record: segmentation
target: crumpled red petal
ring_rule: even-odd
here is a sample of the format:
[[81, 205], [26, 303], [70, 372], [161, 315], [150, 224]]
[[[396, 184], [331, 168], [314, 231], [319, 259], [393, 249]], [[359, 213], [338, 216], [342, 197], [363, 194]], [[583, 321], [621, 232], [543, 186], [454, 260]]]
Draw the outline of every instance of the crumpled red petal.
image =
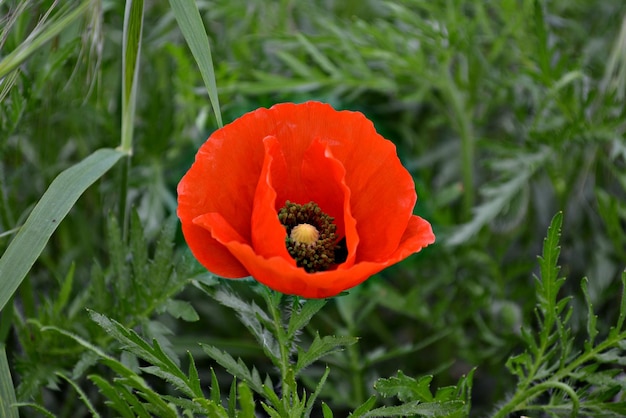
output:
[[[269, 136], [264, 139], [266, 155], [255, 197], [252, 225], [252, 246], [257, 253], [267, 258], [275, 256], [283, 257], [295, 266], [295, 262], [289, 255], [285, 246], [285, 230], [278, 220], [278, 212], [288, 200], [294, 203], [303, 204], [313, 201], [327, 214], [335, 219], [339, 239], [346, 238], [348, 257], [342, 263], [340, 268], [347, 268], [354, 264], [358, 242], [356, 222], [350, 211], [350, 191], [345, 182], [345, 171], [340, 161], [335, 159], [326, 145], [318, 140], [314, 140], [302, 156], [302, 161], [286, 161], [276, 137]], [[284, 179], [291, 179], [287, 183]]]
[[433, 242], [435, 238], [429, 223], [421, 218], [413, 215], [396, 251], [387, 260], [380, 262], [363, 262], [355, 264], [351, 268], [312, 273], [306, 273], [304, 269], [295, 267], [286, 259], [282, 257], [274, 257], [267, 259], [257, 254], [251, 246], [242, 242], [234, 231], [227, 228], [215, 228], [215, 224], [222, 224], [221, 220], [215, 223], [211, 222], [209, 226], [214, 237], [228, 248], [242, 263], [256, 280], [279, 292], [298, 295], [307, 298], [322, 298], [334, 296], [361, 283], [374, 274], [396, 263]]

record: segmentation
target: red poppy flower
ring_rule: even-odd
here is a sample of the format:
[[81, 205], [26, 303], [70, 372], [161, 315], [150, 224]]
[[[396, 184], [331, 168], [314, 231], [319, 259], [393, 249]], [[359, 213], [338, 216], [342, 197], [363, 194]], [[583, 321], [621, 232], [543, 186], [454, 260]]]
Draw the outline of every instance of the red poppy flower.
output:
[[376, 132], [372, 123], [359, 112], [337, 111], [327, 104], [309, 102], [301, 104], [278, 104], [269, 109], [262, 108], [247, 114], [213, 133], [199, 150], [194, 163], [178, 185], [178, 213], [185, 238], [193, 254], [210, 271], [225, 278], [239, 278], [249, 276], [277, 291], [309, 298], [330, 297], [359, 284], [374, 274], [434, 242], [435, 238], [429, 222], [411, 214], [417, 198], [412, 177], [400, 163], [394, 145]]

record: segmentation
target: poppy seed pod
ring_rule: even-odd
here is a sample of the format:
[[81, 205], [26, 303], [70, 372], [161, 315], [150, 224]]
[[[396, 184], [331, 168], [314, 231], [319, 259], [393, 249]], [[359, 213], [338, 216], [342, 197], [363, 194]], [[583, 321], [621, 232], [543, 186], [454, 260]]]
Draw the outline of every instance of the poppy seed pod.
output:
[[249, 276], [277, 291], [309, 298], [329, 297], [356, 286], [372, 275], [420, 250], [435, 240], [430, 224], [412, 213], [417, 198], [412, 177], [401, 164], [394, 145], [377, 133], [372, 123], [359, 112], [334, 110], [330, 105], [317, 102], [307, 102], [302, 104], [284, 103], [250, 112], [213, 133], [198, 151], [195, 161], [178, 185], [178, 213], [185, 238], [194, 256], [212, 273], [227, 278], [239, 278]]

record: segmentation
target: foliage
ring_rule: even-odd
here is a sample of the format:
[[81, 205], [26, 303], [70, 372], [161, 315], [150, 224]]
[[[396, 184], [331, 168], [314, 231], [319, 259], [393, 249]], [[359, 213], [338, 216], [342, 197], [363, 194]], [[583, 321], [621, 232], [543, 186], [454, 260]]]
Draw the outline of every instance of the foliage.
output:
[[[252, 416], [256, 408], [252, 392], [260, 397], [262, 409], [272, 417], [309, 417], [330, 371], [328, 366], [312, 394], [298, 393], [296, 379], [308, 365], [344, 347], [355, 343], [356, 339], [349, 337], [316, 335], [306, 350], [295, 344], [295, 338], [315, 313], [326, 304], [323, 300], [301, 301], [295, 297], [289, 310], [289, 318], [284, 318], [280, 311], [281, 295], [262, 288], [271, 317], [253, 302], [249, 303], [224, 290], [217, 290], [213, 296], [219, 301], [235, 310], [243, 324], [254, 334], [266, 355], [280, 372], [280, 397], [270, 376], [261, 377], [256, 368], [247, 366], [244, 362], [213, 346], [202, 344], [202, 350], [233, 376], [227, 406], [222, 405], [220, 390], [215, 372], [211, 370], [211, 389], [208, 397], [204, 396], [194, 358], [188, 353], [188, 373], [183, 372], [176, 361], [165, 352], [157, 340], [153, 339], [151, 344], [143, 339], [135, 332], [116, 321], [91, 311], [91, 318], [120, 344], [123, 351], [150, 365], [130, 368], [121, 360], [117, 360], [78, 336], [54, 326], [43, 327], [41, 331], [55, 332], [70, 338], [93, 354], [117, 375], [111, 382], [97, 373], [87, 376], [99, 389], [113, 409], [123, 416], [183, 416], [195, 414], [220, 417]], [[353, 412], [353, 416], [396, 416], [409, 414], [423, 416], [460, 416], [471, 386], [471, 378], [462, 380], [460, 392], [454, 387], [440, 388], [434, 397], [430, 391], [431, 376], [426, 376], [417, 381], [398, 372], [398, 377], [379, 380], [374, 387], [383, 396], [397, 396], [402, 403], [397, 406], [383, 406], [372, 410], [376, 397], [370, 398]], [[142, 374], [156, 376], [169, 384], [178, 396], [157, 393], [147, 383]], [[89, 400], [81, 396], [90, 412], [95, 410]], [[333, 414], [329, 411], [324, 411], [325, 416]]]
[[[0, 307], [0, 416], [254, 416], [508, 416], [625, 416], [624, 345], [626, 241], [626, 88], [626, 6], [621, 2], [565, 0], [446, 1], [305, 1], [223, 0], [188, 2], [0, 0]], [[259, 106], [313, 99], [366, 113], [381, 134], [394, 142], [403, 161], [414, 176], [419, 197], [417, 211], [434, 225], [438, 243], [341, 296], [327, 301], [298, 300], [269, 292], [250, 280], [224, 281], [202, 271], [185, 248], [174, 219], [176, 185], [210, 131]]]
[[[507, 368], [519, 378], [514, 395], [510, 397], [494, 416], [503, 418], [514, 411], [536, 409], [559, 415], [606, 416], [620, 416], [626, 414], [626, 402], [618, 400], [625, 383], [617, 377], [621, 372], [626, 348], [623, 342], [626, 337], [624, 322], [626, 315], [626, 270], [622, 275], [622, 291], [619, 317], [616, 325], [611, 327], [603, 341], [598, 342], [597, 316], [589, 299], [588, 280], [583, 278], [582, 287], [587, 304], [586, 339], [582, 348], [577, 348], [568, 323], [572, 315], [571, 297], [558, 298], [558, 293], [566, 278], [559, 277], [558, 259], [560, 251], [558, 244], [563, 215], [559, 213], [553, 219], [544, 242], [543, 255], [540, 259], [541, 277], [537, 283], [536, 329], [522, 328], [522, 336], [527, 349], [523, 353], [509, 358]], [[534, 404], [541, 395], [547, 395], [540, 405]]]
[[[180, 318], [186, 321], [196, 321], [199, 317], [189, 302], [173, 299], [183, 288], [188, 280], [192, 266], [183, 260], [173, 261], [173, 249], [172, 242], [176, 224], [168, 221], [152, 252], [147, 246], [139, 219], [136, 213], [132, 219], [127, 243], [121, 236], [121, 229], [114, 216], [110, 218], [108, 230], [108, 253], [110, 257], [109, 266], [104, 270], [97, 262], [93, 266], [87, 286], [77, 289], [76, 284], [81, 278], [75, 275], [75, 267], [71, 268], [61, 282], [59, 291], [54, 298], [44, 298], [35, 317], [16, 316], [14, 324], [18, 341], [25, 351], [18, 359], [20, 374], [20, 384], [17, 388], [18, 397], [24, 399], [30, 398], [45, 384], [58, 388], [60, 384], [59, 378], [78, 379], [96, 360], [93, 354], [87, 352], [78, 344], [68, 344], [67, 340], [45, 331], [51, 328], [62, 328], [65, 333], [75, 333], [77, 339], [96, 341], [103, 350], [110, 346], [111, 337], [94, 325], [85, 313], [86, 308], [110, 312], [113, 317], [131, 327], [140, 327], [145, 335], [162, 342], [165, 351], [172, 353], [172, 348], [165, 336], [172, 333], [162, 318], [158, 321], [155, 315], [166, 313], [175, 318]], [[123, 298], [115, 295], [128, 295]]]

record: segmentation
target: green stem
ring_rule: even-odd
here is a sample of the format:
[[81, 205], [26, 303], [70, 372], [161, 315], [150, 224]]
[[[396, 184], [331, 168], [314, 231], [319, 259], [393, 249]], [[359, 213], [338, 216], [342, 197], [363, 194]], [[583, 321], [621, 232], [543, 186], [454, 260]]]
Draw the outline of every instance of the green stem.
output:
[[282, 295], [268, 289], [265, 293], [266, 301], [274, 323], [274, 333], [279, 345], [280, 355], [280, 364], [275, 365], [279, 368], [281, 376], [281, 386], [283, 391], [282, 396], [283, 406], [286, 411], [291, 411], [293, 405], [292, 398], [295, 388], [295, 380], [290, 359], [290, 350], [291, 344], [285, 331], [282, 319], [280, 303]]
[[129, 214], [127, 208], [128, 182], [128, 175], [130, 170], [131, 160], [131, 155], [126, 155], [126, 161], [121, 164], [120, 193], [118, 213], [118, 218], [120, 223], [122, 227], [122, 236], [123, 242], [127, 242], [126, 241], [128, 235], [129, 223]]
[[[362, 363], [360, 357], [360, 353], [356, 345], [350, 345], [348, 348], [348, 355], [350, 363], [352, 385], [353, 389], [353, 398], [352, 400], [354, 405], [360, 405], [365, 402], [365, 394], [363, 382]], [[352, 331], [349, 335], [353, 335]]]
[[626, 340], [626, 332], [623, 333], [617, 334], [614, 338], [606, 340], [598, 345], [590, 351], [581, 355], [570, 364], [554, 374], [551, 380], [559, 380], [563, 379], [573, 372], [573, 371], [587, 362], [592, 360], [598, 356], [602, 352], [618, 345], [620, 341]]
[[[514, 396], [493, 415], [493, 418], [503, 418], [518, 410], [548, 388], [557, 388], [562, 390], [568, 394], [572, 400], [573, 406], [573, 411], [577, 412], [579, 405], [578, 397], [571, 387], [560, 381], [565, 378], [578, 368], [587, 362], [593, 360], [597, 355], [614, 346], [620, 341], [626, 339], [626, 333], [622, 333], [617, 335], [612, 339], [603, 342], [588, 352], [583, 354], [568, 365], [556, 373], [548, 380], [531, 387], [528, 387], [533, 380], [536, 370], [534, 366], [523, 385], [519, 386]], [[541, 359], [543, 359], [543, 348], [542, 346]], [[534, 365], [538, 364], [539, 359]]]
[[126, 5], [124, 19], [123, 35], [122, 68], [122, 105], [121, 138], [120, 149], [128, 155], [132, 155], [133, 145], [133, 133], [138, 85], [139, 64], [140, 60], [143, 21], [144, 15], [144, 0], [127, 0]]
[[556, 389], [567, 393], [572, 401], [572, 416], [576, 416], [578, 412], [580, 401], [575, 391], [570, 386], [558, 381], [549, 380], [534, 386], [525, 391], [516, 393], [514, 397], [503, 407], [498, 412], [493, 418], [502, 418], [506, 417], [510, 414], [523, 408], [534, 399], [541, 394], [551, 389]]
[[463, 216], [464, 220], [468, 220], [471, 215], [471, 210], [474, 205], [474, 197], [475, 193], [474, 186], [474, 176], [475, 142], [471, 121], [471, 117], [465, 109], [465, 103], [453, 79], [451, 74], [447, 72], [445, 87], [448, 99], [454, 113], [452, 116], [456, 123], [458, 132], [461, 140], [461, 172], [463, 187]]
[[539, 350], [532, 365], [528, 371], [526, 379], [521, 382], [516, 389], [515, 395], [504, 405], [497, 412], [492, 418], [506, 417], [511, 413], [519, 408], [519, 406], [527, 403], [542, 391], [536, 392], [540, 385], [530, 386], [535, 379], [536, 374], [544, 360], [544, 355], [548, 349], [549, 341], [549, 334], [554, 324], [553, 315], [545, 315], [546, 321], [542, 326], [544, 331], [541, 333]]

